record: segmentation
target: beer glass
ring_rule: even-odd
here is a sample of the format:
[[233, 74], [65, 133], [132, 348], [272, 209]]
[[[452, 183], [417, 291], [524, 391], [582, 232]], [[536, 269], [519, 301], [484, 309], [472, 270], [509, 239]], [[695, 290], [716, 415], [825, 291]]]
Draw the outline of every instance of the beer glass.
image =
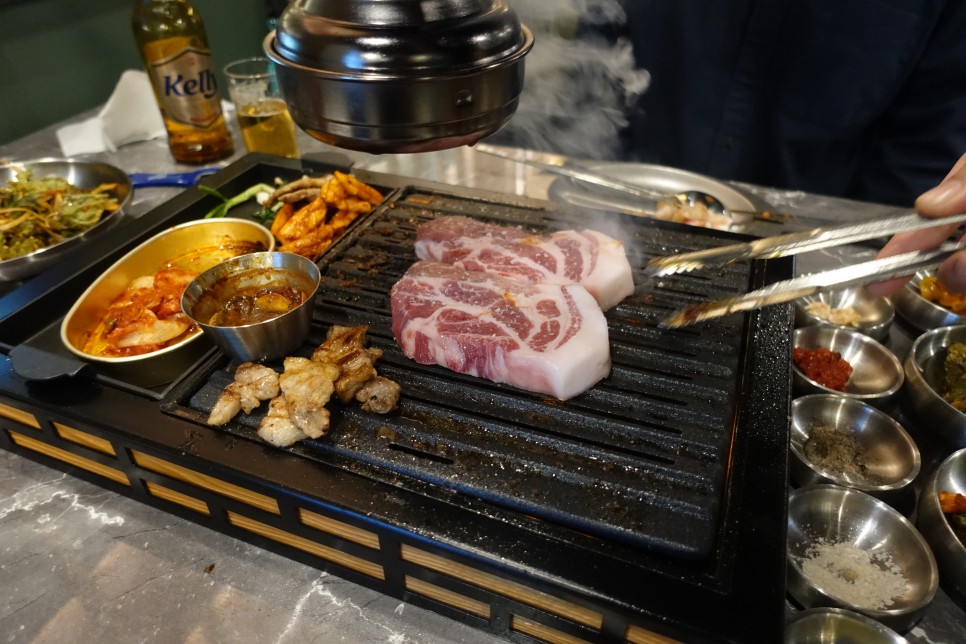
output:
[[230, 96], [234, 104], [246, 149], [251, 152], [260, 152], [298, 159], [299, 154], [294, 123], [281, 96], [271, 61], [263, 57], [255, 57], [231, 62], [224, 69]]

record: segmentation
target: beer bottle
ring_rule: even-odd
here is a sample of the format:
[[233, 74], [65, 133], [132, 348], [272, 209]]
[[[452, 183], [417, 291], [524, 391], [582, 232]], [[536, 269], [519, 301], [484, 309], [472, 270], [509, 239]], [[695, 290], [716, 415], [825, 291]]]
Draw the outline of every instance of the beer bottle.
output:
[[170, 150], [176, 161], [187, 163], [205, 163], [226, 157], [233, 153], [233, 142], [222, 111], [205, 30], [200, 17], [187, 0], [137, 0], [132, 21], [135, 38], [144, 61], [167, 131]]

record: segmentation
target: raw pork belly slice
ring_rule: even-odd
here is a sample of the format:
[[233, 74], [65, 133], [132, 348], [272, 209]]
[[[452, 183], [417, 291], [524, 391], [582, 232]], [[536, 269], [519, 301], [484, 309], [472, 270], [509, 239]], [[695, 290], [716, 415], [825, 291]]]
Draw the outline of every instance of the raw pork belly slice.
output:
[[597, 231], [560, 231], [544, 236], [534, 235], [518, 228], [494, 225], [465, 217], [453, 216], [438, 218], [418, 226], [415, 250], [418, 258], [453, 264], [470, 271], [480, 271], [533, 283], [565, 284], [580, 283], [593, 295], [602, 309], [607, 310], [635, 291], [631, 271], [622, 243]]
[[529, 391], [547, 394], [566, 400], [584, 391], [609, 374], [611, 364], [606, 320], [594, 298], [580, 285], [530, 284], [437, 262], [421, 261], [414, 264], [391, 290], [392, 328], [397, 342], [407, 357], [423, 364], [439, 364], [454, 371], [510, 384]]

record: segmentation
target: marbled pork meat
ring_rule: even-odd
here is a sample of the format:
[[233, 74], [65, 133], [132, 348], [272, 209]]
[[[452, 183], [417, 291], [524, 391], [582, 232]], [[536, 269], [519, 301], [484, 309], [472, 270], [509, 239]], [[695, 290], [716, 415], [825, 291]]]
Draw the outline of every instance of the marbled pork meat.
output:
[[532, 283], [562, 284], [575, 283], [583, 285], [594, 297], [603, 311], [610, 308], [634, 292], [631, 269], [622, 242], [594, 230], [573, 231], [560, 231], [547, 235], [536, 235], [514, 227], [501, 226], [459, 216], [437, 218], [418, 226], [415, 250], [418, 258], [452, 264], [471, 271], [479, 271]]
[[439, 364], [454, 371], [484, 378], [565, 400], [585, 391], [609, 374], [611, 364], [607, 323], [598, 304], [583, 286], [576, 284], [530, 284], [433, 261], [418, 261], [391, 289], [392, 328], [397, 342], [407, 357], [423, 364]]

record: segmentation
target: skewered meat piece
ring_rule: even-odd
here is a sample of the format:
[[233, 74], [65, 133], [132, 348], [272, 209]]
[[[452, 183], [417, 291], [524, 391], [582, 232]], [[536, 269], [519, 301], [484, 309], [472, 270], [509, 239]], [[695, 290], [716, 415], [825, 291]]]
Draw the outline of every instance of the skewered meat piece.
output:
[[306, 434], [293, 424], [289, 416], [287, 405], [283, 396], [277, 396], [271, 400], [267, 414], [260, 422], [257, 432], [260, 437], [267, 442], [278, 447], [286, 447], [294, 444], [306, 438]]
[[382, 350], [378, 348], [368, 348], [364, 346], [368, 325], [350, 327], [334, 325], [329, 329], [326, 340], [313, 352], [312, 361], [335, 364], [341, 371], [335, 383], [335, 391], [341, 402], [349, 403], [364, 384], [377, 375], [373, 365], [382, 355]]
[[284, 371], [279, 378], [279, 385], [288, 409], [288, 414], [293, 424], [311, 438], [319, 438], [329, 431], [329, 411], [325, 408], [334, 390], [333, 382], [339, 375], [338, 367], [331, 364], [314, 361], [300, 357], [286, 357], [283, 362]]
[[361, 403], [361, 407], [364, 411], [383, 414], [393, 410], [397, 405], [401, 390], [400, 384], [382, 376], [376, 375], [365, 383], [355, 394], [355, 399]]
[[239, 364], [235, 372], [233, 382], [225, 387], [215, 404], [210, 414], [207, 423], [213, 425], [224, 425], [241, 410], [248, 414], [259, 405], [261, 400], [269, 400], [279, 395], [279, 375], [271, 368], [251, 362]]

